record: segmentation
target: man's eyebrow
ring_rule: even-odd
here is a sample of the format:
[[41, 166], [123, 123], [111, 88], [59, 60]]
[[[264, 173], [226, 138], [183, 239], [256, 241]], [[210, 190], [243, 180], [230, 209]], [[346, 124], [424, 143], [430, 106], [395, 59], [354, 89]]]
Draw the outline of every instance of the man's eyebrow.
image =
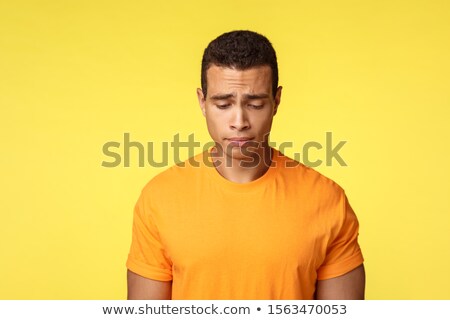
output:
[[269, 94], [263, 93], [261, 94], [244, 94], [244, 98], [248, 100], [257, 99], [264, 99], [269, 97]]
[[224, 100], [234, 97], [234, 95], [232, 94], [216, 94], [218, 95], [214, 95], [210, 97], [210, 99], [215, 100]]
[[[259, 94], [244, 94], [244, 99], [248, 100], [261, 99], [265, 99], [269, 97], [269, 94], [263, 93]], [[215, 100], [224, 100], [229, 99], [235, 97], [235, 94], [230, 94], [219, 94], [211, 96], [210, 99]]]

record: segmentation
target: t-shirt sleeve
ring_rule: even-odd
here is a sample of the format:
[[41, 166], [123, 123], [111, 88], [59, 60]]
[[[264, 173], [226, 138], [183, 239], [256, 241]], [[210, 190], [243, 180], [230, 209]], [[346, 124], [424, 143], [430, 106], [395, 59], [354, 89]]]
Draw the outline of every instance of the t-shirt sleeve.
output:
[[339, 205], [342, 213], [335, 234], [329, 243], [325, 259], [318, 270], [318, 280], [323, 280], [337, 277], [351, 271], [363, 263], [364, 261], [360, 247], [358, 243], [359, 225], [357, 218], [344, 193], [343, 192]]
[[132, 232], [132, 241], [126, 264], [126, 267], [131, 271], [146, 278], [162, 281], [168, 281], [172, 280], [172, 264], [166, 253], [163, 245], [161, 241], [159, 232], [155, 224], [153, 214], [154, 208], [152, 208], [150, 199], [142, 192], [134, 208]]

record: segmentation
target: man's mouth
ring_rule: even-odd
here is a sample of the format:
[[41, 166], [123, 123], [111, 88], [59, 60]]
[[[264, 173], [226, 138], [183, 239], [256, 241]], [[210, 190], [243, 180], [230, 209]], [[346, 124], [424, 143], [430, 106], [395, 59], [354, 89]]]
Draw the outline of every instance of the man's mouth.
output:
[[247, 142], [251, 141], [253, 139], [249, 137], [234, 137], [227, 139], [230, 141], [230, 145], [234, 146], [241, 147]]

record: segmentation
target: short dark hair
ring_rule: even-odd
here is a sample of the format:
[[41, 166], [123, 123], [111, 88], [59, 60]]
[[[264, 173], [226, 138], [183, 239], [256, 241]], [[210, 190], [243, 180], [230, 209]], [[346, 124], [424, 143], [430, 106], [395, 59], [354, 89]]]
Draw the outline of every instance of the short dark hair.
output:
[[243, 70], [259, 66], [267, 65], [271, 68], [272, 74], [272, 93], [275, 98], [278, 85], [278, 69], [276, 53], [270, 41], [264, 36], [255, 32], [246, 30], [236, 30], [221, 35], [209, 43], [203, 54], [201, 69], [201, 84], [203, 93], [206, 98], [207, 86], [206, 72], [211, 65], [233, 68]]

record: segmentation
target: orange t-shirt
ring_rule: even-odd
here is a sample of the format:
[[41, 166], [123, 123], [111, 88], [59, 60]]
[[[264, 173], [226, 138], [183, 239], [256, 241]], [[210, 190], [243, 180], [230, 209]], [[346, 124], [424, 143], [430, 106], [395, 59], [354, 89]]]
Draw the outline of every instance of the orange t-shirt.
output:
[[143, 189], [134, 209], [132, 242], [126, 266], [131, 271], [147, 278], [163, 281], [172, 281], [172, 299], [313, 299], [317, 280], [329, 279], [347, 273], [363, 263], [363, 257], [357, 241], [359, 224], [356, 217], [348, 202], [343, 189], [334, 182], [315, 171], [285, 156], [274, 148], [271, 167], [257, 180], [242, 184], [229, 181], [218, 173], [211, 161], [210, 149], [184, 162], [184, 167], [175, 165], [154, 177]]

